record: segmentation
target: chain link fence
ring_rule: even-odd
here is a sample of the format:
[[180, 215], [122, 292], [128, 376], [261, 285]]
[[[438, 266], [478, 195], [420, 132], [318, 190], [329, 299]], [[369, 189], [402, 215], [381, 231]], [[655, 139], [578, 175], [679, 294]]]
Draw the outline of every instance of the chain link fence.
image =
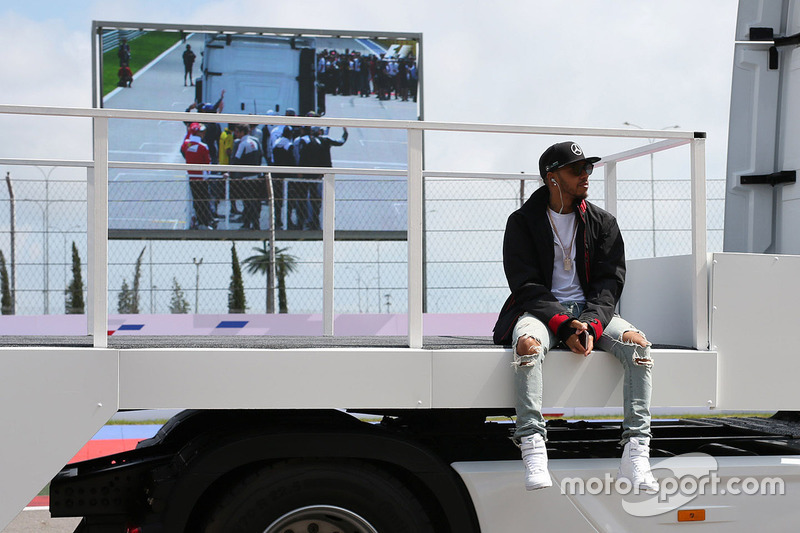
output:
[[[434, 313], [495, 313], [509, 293], [503, 270], [501, 251], [506, 220], [509, 214], [520, 206], [541, 184], [541, 180], [497, 181], [482, 180], [428, 179], [426, 183], [426, 311]], [[684, 175], [652, 181], [628, 169], [622, 162], [617, 168], [617, 217], [626, 245], [626, 258], [631, 259], [691, 254], [691, 183], [688, 170]], [[708, 252], [722, 251], [725, 179], [709, 179], [706, 184]], [[605, 208], [603, 167], [598, 167], [590, 178], [590, 201]]]
[[[232, 222], [230, 196], [224, 196], [217, 205], [219, 225], [217, 231], [189, 231], [192, 207], [186, 174], [171, 172], [149, 172], [147, 179], [128, 180], [124, 172], [110, 183], [109, 300], [109, 314], [129, 310], [134, 289], [136, 312], [146, 314], [181, 312], [201, 314], [227, 314], [233, 269], [232, 248], [236, 250], [242, 274], [247, 313], [265, 313], [268, 308], [268, 280], [263, 263], [268, 249], [266, 230], [270, 224], [268, 205], [262, 205], [261, 231], [242, 232], [240, 222]], [[501, 250], [506, 217], [540, 185], [539, 180], [505, 180], [428, 178], [425, 187], [425, 308], [429, 313], [495, 313], [508, 292], [502, 266]], [[72, 242], [77, 247], [83, 284], [87, 284], [86, 171], [66, 168], [15, 167], [7, 169], [14, 193], [14, 269], [11, 263], [11, 203], [7, 194], [0, 201], [0, 249], [16, 284], [15, 313], [19, 315], [65, 314], [68, 288], [73, 278]], [[406, 180], [386, 177], [344, 176], [337, 178], [336, 196], [337, 223], [335, 301], [336, 313], [404, 313], [407, 309], [407, 252], [404, 232], [406, 221]], [[654, 180], [622, 164], [618, 165], [618, 219], [624, 235], [628, 259], [691, 253], [690, 175], [662, 176]], [[288, 231], [297, 218], [288, 208], [293, 199], [285, 186], [280, 204], [282, 221], [275, 236], [279, 263], [289, 264], [276, 281], [273, 308], [297, 314], [321, 314], [323, 273], [321, 231]], [[708, 251], [721, 251], [725, 183], [722, 178], [707, 181]], [[600, 166], [591, 177], [590, 201], [605, 207], [603, 170]], [[153, 212], [174, 211], [174, 216], [155, 216]], [[306, 195], [304, 209], [312, 200]]]
[[[87, 215], [85, 170], [56, 167], [15, 167], [6, 169], [0, 204], [0, 252], [2, 252], [9, 281], [9, 290], [15, 292], [13, 312], [20, 315], [66, 314], [67, 288], [73, 277], [72, 247], [73, 242], [78, 252], [82, 279], [86, 280]], [[12, 220], [12, 194], [14, 199]]]

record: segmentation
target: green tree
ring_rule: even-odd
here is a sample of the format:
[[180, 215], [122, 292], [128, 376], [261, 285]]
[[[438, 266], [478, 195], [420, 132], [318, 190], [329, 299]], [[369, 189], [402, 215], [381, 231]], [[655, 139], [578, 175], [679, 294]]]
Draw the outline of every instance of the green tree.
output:
[[229, 307], [229, 313], [245, 313], [246, 309], [246, 302], [241, 269], [234, 242], [231, 249], [232, 257], [232, 272], [231, 281], [229, 287], [228, 303]]
[[[297, 258], [288, 253], [288, 248], [275, 247], [275, 266], [278, 288], [279, 313], [288, 313], [288, 304], [286, 290], [286, 276], [290, 273], [295, 271], [297, 267]], [[261, 273], [267, 275], [267, 313], [274, 313], [274, 303], [269, 296], [270, 292], [269, 289], [274, 286], [274, 281], [272, 278], [272, 270], [270, 267], [270, 250], [266, 240], [262, 242], [262, 247], [254, 247], [255, 254], [245, 259], [243, 262], [247, 267], [247, 271], [252, 274]]]
[[139, 292], [141, 273], [141, 268], [143, 257], [146, 247], [143, 247], [136, 261], [133, 279], [133, 287], [129, 286], [126, 279], [123, 279], [123, 283], [118, 298], [118, 312], [121, 314], [139, 314]]
[[0, 250], [0, 292], [2, 295], [0, 298], [0, 307], [3, 315], [9, 315], [13, 314], [13, 302], [10, 287], [9, 275], [3, 253]]
[[133, 305], [132, 312], [134, 314], [140, 313], [139, 306], [140, 301], [139, 296], [140, 283], [141, 275], [141, 269], [143, 257], [146, 247], [143, 248], [138, 257], [135, 266], [135, 270], [133, 279], [132, 296]]
[[84, 285], [82, 279], [81, 264], [77, 246], [73, 240], [72, 247], [72, 280], [66, 289], [65, 306], [65, 314], [85, 314]]
[[123, 279], [122, 285], [118, 297], [118, 304], [117, 309], [119, 314], [135, 314], [134, 310], [135, 306], [134, 301], [133, 292], [130, 288], [126, 279]]
[[180, 285], [175, 277], [173, 277], [173, 290], [170, 305], [170, 312], [173, 314], [185, 314], [189, 313], [189, 304]]

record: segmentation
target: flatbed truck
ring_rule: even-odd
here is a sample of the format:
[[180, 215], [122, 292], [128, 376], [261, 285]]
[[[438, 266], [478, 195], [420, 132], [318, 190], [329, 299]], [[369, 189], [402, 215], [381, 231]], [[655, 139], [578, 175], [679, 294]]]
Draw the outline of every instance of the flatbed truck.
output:
[[[705, 253], [705, 135], [689, 132], [313, 118], [321, 126], [400, 128], [408, 131], [408, 241], [408, 337], [335, 337], [333, 293], [335, 175], [357, 169], [307, 169], [325, 175], [324, 337], [192, 338], [107, 337], [105, 181], [109, 167], [148, 165], [107, 160], [108, 119], [186, 120], [182, 113], [0, 106], [1, 114], [89, 117], [94, 123], [94, 159], [61, 163], [90, 168], [90, 334], [84, 339], [6, 338], [0, 353], [3, 361], [2, 426], [15, 437], [4, 442], [0, 523], [5, 524], [58, 469], [50, 487], [52, 516], [83, 516], [78, 532], [347, 532], [642, 531], [678, 528], [689, 531], [794, 531], [797, 523], [797, 492], [800, 485], [800, 399], [794, 386], [800, 365], [789, 341], [794, 338], [800, 248], [785, 239], [764, 248]], [[523, 466], [512, 440], [513, 391], [510, 348], [492, 345], [488, 337], [425, 337], [422, 301], [424, 177], [473, 177], [477, 174], [424, 169], [421, 146], [424, 131], [473, 132], [658, 139], [662, 141], [602, 157], [606, 208], [616, 212], [616, 163], [683, 145], [690, 147], [692, 254], [631, 260], [620, 311], [654, 338], [670, 343], [654, 346], [654, 406], [777, 411], [775, 417], [674, 419], [653, 422], [652, 463], [663, 485], [660, 495], [631, 494], [612, 486], [621, 451], [619, 422], [550, 420], [548, 450], [554, 487], [530, 493], [523, 489]], [[767, 175], [791, 171], [798, 131], [761, 122], [763, 106], [793, 98], [788, 68], [771, 69], [772, 45], [800, 28], [785, 2], [774, 11], [747, 9], [754, 2], [743, 2], [737, 33], [737, 55], [755, 75], [734, 75], [734, 95], [754, 92], [751, 83], [766, 83], [749, 119], [759, 126], [740, 124], [730, 135], [729, 188], [742, 192], [746, 172]], [[554, 349], [544, 363], [546, 407], [620, 407], [622, 371], [611, 355], [599, 351], [585, 359]], [[75, 451], [119, 409], [185, 408], [135, 450], [62, 467]], [[762, 183], [749, 207], [777, 201], [789, 221], [794, 182]], [[31, 421], [45, 417], [51, 421], [52, 439], [34, 432]], [[520, 174], [478, 173], [483, 179], [520, 179]], [[783, 48], [779, 67], [789, 66], [795, 48]], [[301, 118], [272, 117], [273, 123], [298, 125]], [[774, 42], [763, 42], [763, 30], [772, 23]], [[159, 168], [188, 169], [194, 166], [160, 164]], [[231, 117], [216, 114], [208, 120], [226, 122]]]

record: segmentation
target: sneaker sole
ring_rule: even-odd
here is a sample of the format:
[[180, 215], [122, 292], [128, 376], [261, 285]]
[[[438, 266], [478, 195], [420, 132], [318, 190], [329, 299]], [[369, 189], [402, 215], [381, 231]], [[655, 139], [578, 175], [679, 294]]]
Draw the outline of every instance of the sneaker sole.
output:
[[525, 487], [527, 491], [531, 491], [540, 490], [540, 489], [552, 487], [552, 482], [548, 482], [550, 483], [542, 484], [530, 485], [526, 484]]
[[[658, 494], [660, 490], [660, 486], [653, 487], [649, 485], [640, 484], [638, 488], [640, 493], [651, 494]], [[633, 489], [633, 481], [629, 478], [625, 476], [618, 472], [617, 476], [617, 480], [627, 480], [630, 484]]]

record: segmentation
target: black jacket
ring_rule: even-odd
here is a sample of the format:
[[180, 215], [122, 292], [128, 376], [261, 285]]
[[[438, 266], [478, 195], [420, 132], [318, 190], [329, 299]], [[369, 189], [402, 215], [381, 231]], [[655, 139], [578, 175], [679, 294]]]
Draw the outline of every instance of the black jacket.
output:
[[527, 311], [541, 321], [562, 341], [574, 332], [567, 324], [574, 318], [590, 324], [590, 331], [597, 340], [613, 316], [615, 307], [623, 289], [625, 277], [624, 245], [616, 220], [611, 214], [584, 200], [575, 206], [578, 227], [577, 231], [575, 263], [586, 301], [586, 308], [579, 317], [570, 317], [551, 292], [554, 255], [554, 237], [547, 215], [549, 192], [543, 185], [516, 211], [509, 216], [504, 237], [503, 254], [504, 268], [511, 292], [502, 309], [494, 329], [494, 340], [496, 344], [510, 345], [513, 328], [520, 315]]

